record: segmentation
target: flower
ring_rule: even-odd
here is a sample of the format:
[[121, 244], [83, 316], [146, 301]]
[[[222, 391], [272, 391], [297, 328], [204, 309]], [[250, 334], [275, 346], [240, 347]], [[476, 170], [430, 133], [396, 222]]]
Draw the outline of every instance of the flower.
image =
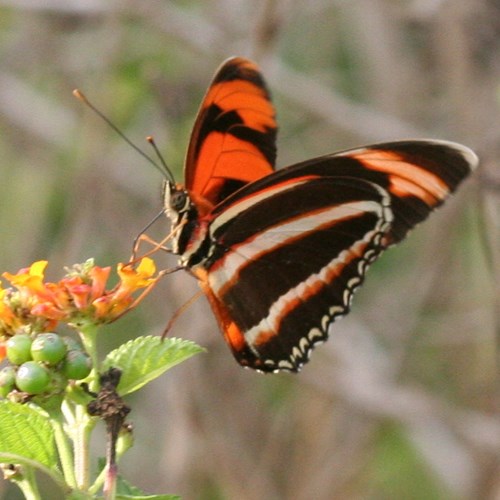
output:
[[0, 289], [0, 340], [13, 335], [20, 330], [35, 333], [53, 330], [60, 321], [72, 326], [92, 323], [96, 324], [112, 322], [120, 316], [137, 305], [145, 294], [158, 280], [154, 263], [150, 258], [143, 258], [136, 267], [131, 263], [117, 265], [118, 283], [111, 289], [105, 289], [112, 267], [98, 267], [91, 258], [83, 264], [74, 265], [60, 281], [53, 283], [44, 280], [47, 261], [38, 261], [14, 274], [5, 272], [2, 276], [9, 281], [13, 288]]
[[32, 312], [32, 308], [41, 303], [52, 300], [52, 293], [43, 282], [44, 274], [44, 270], [47, 264], [47, 261], [37, 261], [28, 268], [22, 269], [16, 274], [4, 273], [2, 276], [11, 282], [17, 290], [12, 288], [0, 289], [0, 337], [9, 337], [20, 331], [46, 331], [51, 329], [56, 323], [53, 318], [48, 315], [41, 317], [36, 316]]
[[129, 265], [118, 264], [117, 272], [121, 280], [121, 281], [115, 293], [117, 297], [124, 297], [131, 294], [135, 289], [147, 287], [152, 284], [154, 280], [152, 277], [156, 271], [154, 263], [151, 258], [143, 258], [136, 269], [134, 269]]
[[47, 261], [37, 261], [28, 268], [21, 269], [17, 274], [13, 275], [7, 272], [3, 273], [3, 277], [10, 281], [12, 285], [13, 285], [20, 290], [30, 290], [36, 293], [43, 293], [44, 287], [43, 283], [44, 271], [48, 263]]
[[[109, 294], [103, 294], [93, 300], [92, 304], [96, 310], [96, 317], [99, 318], [107, 317], [113, 320], [124, 314], [128, 310], [134, 307], [142, 299], [144, 292], [154, 285], [158, 279], [158, 276], [153, 277], [156, 272], [156, 267], [152, 259], [145, 257], [140, 262], [135, 270], [131, 264], [118, 264], [117, 271], [120, 281]], [[134, 299], [133, 294], [140, 289], [146, 289], [138, 299]]]

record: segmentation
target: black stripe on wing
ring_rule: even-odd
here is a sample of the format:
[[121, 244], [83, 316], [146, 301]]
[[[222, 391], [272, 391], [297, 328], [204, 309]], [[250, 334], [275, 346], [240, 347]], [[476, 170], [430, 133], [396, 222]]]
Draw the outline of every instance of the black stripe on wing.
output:
[[[214, 255], [207, 269], [212, 290], [218, 301], [226, 307], [232, 319], [245, 336], [246, 346], [242, 349], [232, 351], [240, 364], [264, 371], [287, 370], [298, 371], [314, 345], [327, 337], [327, 324], [348, 312], [352, 294], [361, 283], [368, 266], [383, 250], [381, 240], [390, 225], [391, 213], [388, 207], [389, 197], [383, 190], [367, 182], [354, 179], [347, 180], [317, 179], [265, 199], [246, 209], [241, 216], [218, 228], [219, 238], [215, 245], [220, 253]], [[249, 217], [265, 220], [257, 232], [252, 234], [248, 227]]]

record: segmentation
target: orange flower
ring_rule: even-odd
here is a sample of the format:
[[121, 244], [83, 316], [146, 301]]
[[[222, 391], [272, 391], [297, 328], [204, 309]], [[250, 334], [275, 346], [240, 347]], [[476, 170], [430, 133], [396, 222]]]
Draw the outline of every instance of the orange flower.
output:
[[37, 261], [28, 268], [23, 268], [14, 275], [5, 271], [2, 275], [8, 279], [14, 286], [27, 286], [31, 283], [33, 285], [42, 283], [44, 276], [44, 271], [47, 266], [48, 262], [46, 261]]
[[88, 300], [91, 290], [91, 285], [84, 283], [82, 278], [77, 276], [73, 276], [69, 278], [63, 278], [60, 282], [61, 288], [63, 288], [66, 293], [66, 297], [70, 298], [75, 308], [79, 310], [82, 310], [88, 307]]
[[94, 300], [101, 296], [104, 293], [107, 280], [110, 274], [111, 268], [109, 267], [102, 268], [98, 266], [95, 266], [90, 269], [89, 274], [90, 279], [91, 283], [91, 295], [90, 293], [91, 300]]
[[103, 295], [95, 299], [92, 303], [96, 310], [97, 317], [104, 318], [108, 317], [112, 321], [121, 315], [135, 305], [133, 294], [137, 291], [152, 286], [157, 281], [158, 277], [152, 277], [156, 272], [156, 268], [152, 259], [146, 257], [142, 259], [135, 270], [130, 264], [118, 264], [117, 268], [117, 272], [120, 278], [120, 283], [107, 295]]
[[5, 289], [0, 289], [0, 321], [6, 325], [12, 325], [15, 321], [15, 314], [11, 308], [8, 303], [8, 293], [9, 291]]
[[[33, 303], [30, 295], [25, 292], [17, 291], [10, 289], [0, 289], [0, 339], [11, 336], [32, 322], [29, 316], [29, 310]], [[40, 322], [38, 320], [33, 322]]]
[[30, 331], [44, 331], [53, 330], [59, 321], [69, 324], [94, 323], [104, 323], [113, 321], [137, 304], [143, 295], [136, 298], [134, 294], [151, 286], [157, 281], [158, 276], [154, 277], [156, 269], [152, 259], [144, 258], [135, 269], [131, 264], [118, 264], [117, 269], [120, 281], [113, 289], [107, 291], [106, 286], [111, 267], [97, 267], [91, 259], [83, 264], [73, 266], [61, 280], [55, 283], [44, 282], [44, 273], [48, 262], [44, 261], [35, 262], [28, 268], [22, 269], [16, 274], [4, 273], [3, 276], [18, 290], [8, 289], [0, 289], [0, 338], [12, 335], [22, 326]]
[[124, 265], [118, 263], [117, 272], [121, 280], [121, 282], [115, 292], [116, 299], [120, 299], [122, 297], [129, 296], [136, 290], [140, 288], [144, 288], [152, 284], [156, 280], [150, 277], [157, 271], [153, 260], [148, 258], [143, 258], [136, 269], [135, 269], [128, 264]]

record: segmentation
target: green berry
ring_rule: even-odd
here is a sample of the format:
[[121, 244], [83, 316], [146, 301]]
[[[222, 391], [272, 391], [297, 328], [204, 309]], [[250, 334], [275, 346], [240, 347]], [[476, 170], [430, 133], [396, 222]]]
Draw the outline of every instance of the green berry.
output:
[[14, 389], [15, 385], [16, 371], [12, 366], [5, 366], [0, 372], [0, 397], [4, 398]]
[[31, 352], [32, 358], [36, 361], [43, 362], [51, 365], [55, 365], [63, 359], [67, 350], [65, 342], [61, 338], [60, 336], [54, 333], [42, 333], [35, 338], [31, 346]]
[[18, 389], [29, 394], [40, 394], [46, 389], [50, 381], [49, 370], [42, 365], [34, 361], [28, 361], [20, 366], [16, 375], [16, 385]]
[[17, 334], [12, 337], [6, 342], [6, 354], [8, 359], [11, 363], [16, 365], [20, 365], [32, 359], [31, 354], [32, 339], [29, 335], [25, 334]]
[[62, 368], [62, 372], [68, 379], [77, 380], [81, 380], [85, 378], [89, 375], [92, 368], [92, 364], [91, 359], [84, 351], [72, 350], [67, 353]]

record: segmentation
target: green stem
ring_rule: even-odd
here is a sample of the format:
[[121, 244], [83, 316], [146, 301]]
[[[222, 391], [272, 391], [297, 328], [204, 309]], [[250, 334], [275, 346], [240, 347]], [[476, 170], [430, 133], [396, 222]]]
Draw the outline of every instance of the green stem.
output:
[[98, 379], [99, 367], [97, 353], [97, 347], [96, 342], [98, 329], [96, 325], [92, 324], [81, 326], [80, 331], [80, 336], [85, 350], [90, 357], [92, 361], [93, 371], [90, 377], [89, 390], [96, 392], [98, 389], [99, 382]]
[[90, 462], [89, 453], [90, 435], [95, 423], [89, 416], [84, 406], [78, 405], [76, 409], [76, 414], [74, 438], [75, 458], [75, 465], [76, 481], [80, 489], [84, 491], [88, 490], [90, 479]]
[[75, 425], [76, 420], [75, 415], [75, 404], [70, 403], [67, 399], [63, 400], [63, 401], [61, 405], [61, 410], [62, 414], [67, 426], [69, 429], [73, 429]]
[[[84, 491], [88, 490], [90, 479], [90, 466], [89, 449], [90, 435], [95, 424], [88, 414], [84, 405], [77, 405], [75, 411], [74, 444], [76, 481], [80, 489]], [[80, 332], [80, 336], [85, 350], [90, 357], [92, 361], [93, 370], [89, 377], [89, 390], [93, 392], [97, 392], [99, 388], [99, 381], [98, 376], [99, 370], [96, 339], [98, 327], [93, 324], [81, 325]]]
[[33, 469], [30, 467], [24, 467], [23, 470], [23, 478], [15, 480], [15, 482], [21, 490], [26, 500], [41, 500], [41, 498]]
[[[36, 460], [24, 457], [20, 457], [19, 455], [6, 452], [2, 452], [1, 455], [3, 463], [9, 463], [14, 464], [22, 462], [23, 472], [29, 469], [29, 473], [34, 475], [33, 471], [39, 470], [45, 475], [51, 478], [54, 483], [58, 486], [65, 495], [71, 494], [72, 489], [69, 487], [64, 478], [57, 468], [45, 466]], [[30, 486], [26, 486], [31, 491], [38, 491], [36, 484], [35, 479], [29, 478], [27, 479], [33, 484]], [[17, 484], [21, 481], [21, 477], [17, 477], [13, 477], [8, 479]], [[39, 498], [35, 496], [34, 498]]]
[[[74, 441], [75, 445], [75, 464], [78, 484], [81, 489], [87, 491], [90, 479], [90, 471], [89, 448], [90, 434], [94, 425], [87, 412], [85, 407], [78, 405], [75, 413], [76, 421]], [[98, 367], [97, 346], [96, 342], [97, 338], [97, 326], [93, 324], [87, 324], [80, 327], [80, 335], [85, 350], [90, 357], [92, 361], [93, 370], [89, 378], [89, 390], [95, 392], [98, 390]]]
[[107, 469], [103, 468], [98, 476], [92, 485], [87, 490], [90, 495], [96, 495], [103, 485], [106, 478]]
[[52, 412], [51, 415], [51, 421], [54, 431], [54, 435], [57, 448], [65, 479], [67, 483], [70, 487], [75, 488], [77, 484], [75, 473], [73, 455], [73, 451], [67, 437], [67, 435], [64, 430], [63, 426], [61, 413]]

